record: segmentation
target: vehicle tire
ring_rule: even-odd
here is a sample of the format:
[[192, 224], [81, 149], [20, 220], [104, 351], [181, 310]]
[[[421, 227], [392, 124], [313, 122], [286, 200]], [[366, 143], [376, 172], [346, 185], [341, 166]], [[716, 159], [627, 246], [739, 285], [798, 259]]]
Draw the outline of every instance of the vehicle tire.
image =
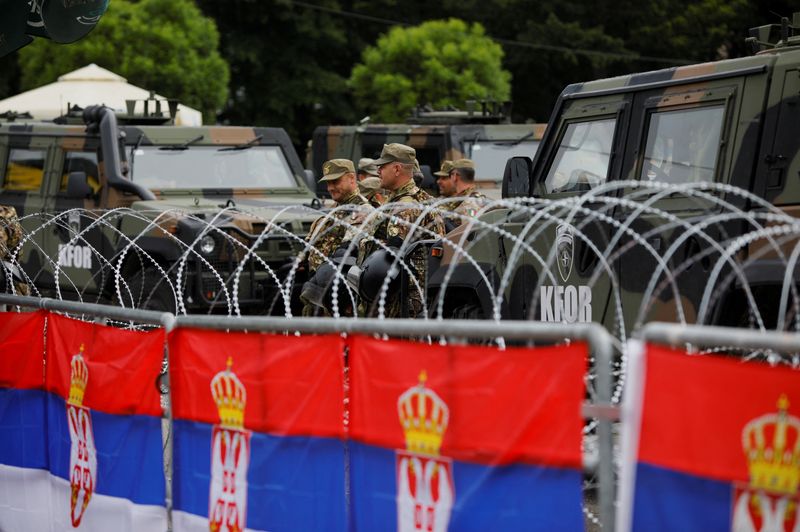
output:
[[[130, 295], [121, 285], [122, 299], [123, 306], [130, 308], [176, 313], [177, 309], [174, 293], [170, 285], [157, 268], [150, 267], [140, 271], [127, 280]], [[120, 305], [118, 294], [114, 294], [115, 304]]]

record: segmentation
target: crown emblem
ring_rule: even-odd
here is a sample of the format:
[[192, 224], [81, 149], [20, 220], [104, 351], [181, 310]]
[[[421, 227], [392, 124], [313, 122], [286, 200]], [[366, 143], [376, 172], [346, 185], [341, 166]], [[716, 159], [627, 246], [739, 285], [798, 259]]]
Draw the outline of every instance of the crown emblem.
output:
[[70, 386], [68, 399], [68, 403], [77, 406], [82, 406], [86, 387], [88, 382], [89, 374], [88, 367], [82, 355], [85, 346], [81, 344], [79, 352], [72, 357], [70, 364]]
[[212, 396], [217, 406], [221, 426], [236, 429], [242, 429], [244, 426], [244, 413], [246, 402], [246, 389], [237, 376], [232, 371], [232, 357], [228, 357], [226, 369], [216, 374], [211, 381], [211, 390]]
[[423, 370], [420, 374], [418, 384], [405, 391], [398, 399], [398, 413], [401, 426], [404, 432], [407, 450], [411, 452], [434, 456], [438, 456], [449, 419], [449, 410], [445, 402], [432, 390], [426, 387], [427, 373]]
[[751, 487], [779, 494], [790, 495], [797, 493], [800, 482], [800, 418], [788, 415], [789, 400], [785, 394], [781, 394], [777, 403], [778, 413], [764, 415], [749, 422], [742, 431], [743, 447], [748, 463]]

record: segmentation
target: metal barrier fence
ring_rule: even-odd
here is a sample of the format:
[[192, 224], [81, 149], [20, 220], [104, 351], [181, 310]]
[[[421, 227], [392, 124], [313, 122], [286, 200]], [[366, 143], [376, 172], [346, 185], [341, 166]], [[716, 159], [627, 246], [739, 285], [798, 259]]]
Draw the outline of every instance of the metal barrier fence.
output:
[[[800, 515], [796, 510], [797, 490], [798, 417], [796, 409], [800, 379], [800, 334], [659, 323], [647, 324], [626, 347], [629, 379], [621, 419], [621, 461], [616, 531], [685, 529], [689, 527], [741, 530], [780, 530], [792, 528]], [[762, 476], [763, 464], [768, 464], [770, 473]], [[795, 479], [784, 486], [783, 479]]]
[[[317, 334], [332, 333], [378, 335], [389, 337], [427, 338], [431, 341], [462, 341], [468, 339], [502, 339], [526, 342], [530, 344], [559, 342], [565, 340], [586, 342], [594, 359], [595, 397], [584, 404], [582, 415], [586, 418], [596, 418], [597, 453], [584, 452], [584, 470], [596, 474], [599, 523], [604, 529], [611, 530], [615, 519], [615, 475], [612, 434], [612, 423], [618, 419], [618, 408], [612, 404], [612, 338], [603, 327], [595, 323], [559, 324], [525, 321], [508, 321], [500, 322], [457, 320], [426, 321], [381, 319], [280, 318], [268, 317], [237, 317], [198, 315], [175, 316], [167, 313], [49, 299], [0, 294], [0, 305], [50, 310], [83, 318], [100, 318], [134, 326], [143, 325], [162, 327], [168, 332], [178, 327], [188, 327], [229, 331], [243, 331], [292, 334]], [[171, 511], [170, 461], [166, 459], [167, 469], [167, 509]], [[167, 435], [172, 433], [170, 408], [166, 404]], [[171, 457], [171, 438], [164, 453]], [[166, 360], [170, 357], [165, 346]]]

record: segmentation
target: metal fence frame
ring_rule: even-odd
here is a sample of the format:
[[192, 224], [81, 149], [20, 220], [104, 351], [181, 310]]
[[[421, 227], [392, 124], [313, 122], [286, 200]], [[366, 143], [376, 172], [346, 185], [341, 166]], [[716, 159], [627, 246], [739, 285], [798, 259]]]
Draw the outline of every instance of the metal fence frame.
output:
[[800, 352], [800, 334], [782, 331], [761, 331], [712, 326], [684, 325], [659, 322], [652, 322], [645, 325], [637, 336], [642, 341], [677, 347], [693, 346], [698, 347], [713, 347], [722, 345], [733, 348], [758, 349], [768, 349], [780, 352]]
[[[708, 347], [717, 348], [721, 346], [730, 350], [740, 349], [759, 350], [788, 353], [800, 353], [800, 334], [782, 331], [753, 330], [714, 326], [686, 325], [661, 322], [650, 322], [638, 331], [628, 346], [634, 346], [640, 342], [643, 349], [648, 345], [659, 345], [682, 350], [692, 353]], [[616, 530], [627, 530], [630, 526], [630, 515], [621, 515], [615, 520]], [[633, 484], [629, 478], [623, 481], [625, 492], [619, 491], [621, 498], [632, 498]], [[630, 446], [631, 452], [638, 446], [638, 433], [632, 439], [624, 442], [622, 447]], [[626, 477], [626, 464], [622, 463], [621, 476]], [[725, 356], [725, 349], [712, 354]], [[638, 393], [629, 389], [634, 398]]]
[[[168, 333], [177, 327], [187, 327], [231, 331], [322, 334], [336, 333], [420, 337], [475, 339], [492, 339], [501, 338], [535, 342], [553, 342], [565, 339], [585, 341], [595, 358], [597, 400], [584, 404], [582, 415], [597, 418], [598, 455], [593, 456], [584, 455], [584, 469], [596, 471], [598, 479], [598, 511], [601, 527], [612, 531], [615, 520], [615, 469], [613, 457], [612, 425], [618, 418], [619, 410], [612, 402], [612, 369], [613, 339], [603, 327], [596, 323], [561, 324], [530, 321], [436, 320], [390, 319], [241, 317], [202, 315], [175, 315], [168, 313], [34, 297], [0, 294], [0, 305], [42, 309], [86, 317], [101, 318], [160, 326]], [[171, 492], [168, 479], [167, 494], [168, 519], [171, 512]], [[167, 407], [165, 415], [171, 427], [171, 408]]]

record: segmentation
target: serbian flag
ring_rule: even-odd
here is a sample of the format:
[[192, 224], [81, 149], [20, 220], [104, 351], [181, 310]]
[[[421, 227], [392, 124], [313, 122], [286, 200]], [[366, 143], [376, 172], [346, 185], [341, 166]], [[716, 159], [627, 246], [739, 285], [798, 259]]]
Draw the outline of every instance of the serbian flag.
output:
[[401, 341], [384, 341], [358, 336], [350, 338], [350, 437], [351, 517], [355, 530], [443, 531], [448, 530], [582, 530], [582, 406], [587, 348], [582, 342], [562, 347], [500, 350], [486, 347], [428, 345]]
[[173, 401], [174, 432], [173, 521], [175, 530], [239, 531], [244, 530], [342, 530], [345, 525], [343, 417], [343, 339], [338, 336], [316, 336], [304, 337], [180, 329], [170, 335], [170, 378]]
[[697, 355], [653, 345], [644, 345], [631, 343], [630, 356], [632, 365], [623, 416], [623, 470], [621, 490], [620, 530], [662, 530], [701, 531], [718, 530], [792, 532], [800, 529], [800, 371], [782, 366], [775, 367], [759, 362], [746, 362], [719, 356]]
[[[47, 529], [118, 530], [164, 529], [167, 525], [162, 451], [160, 397], [155, 383], [160, 371], [165, 339], [161, 330], [146, 333], [122, 330], [48, 314], [44, 389], [36, 390], [45, 409], [42, 419], [38, 407], [23, 415], [42, 432], [44, 452], [38, 452], [35, 460], [19, 460], [4, 471], [2, 483], [6, 492], [3, 497], [7, 519], [1, 528], [11, 530], [42, 530]], [[26, 448], [24, 441], [17, 438], [14, 446]]]
[[[26, 480], [26, 476], [45, 471], [48, 465], [46, 427], [46, 400], [44, 370], [44, 334], [46, 311], [28, 313], [0, 312], [0, 530], [19, 530], [30, 529], [35, 517], [29, 512], [34, 494], [25, 495], [34, 486]], [[46, 504], [47, 496], [38, 504]]]

